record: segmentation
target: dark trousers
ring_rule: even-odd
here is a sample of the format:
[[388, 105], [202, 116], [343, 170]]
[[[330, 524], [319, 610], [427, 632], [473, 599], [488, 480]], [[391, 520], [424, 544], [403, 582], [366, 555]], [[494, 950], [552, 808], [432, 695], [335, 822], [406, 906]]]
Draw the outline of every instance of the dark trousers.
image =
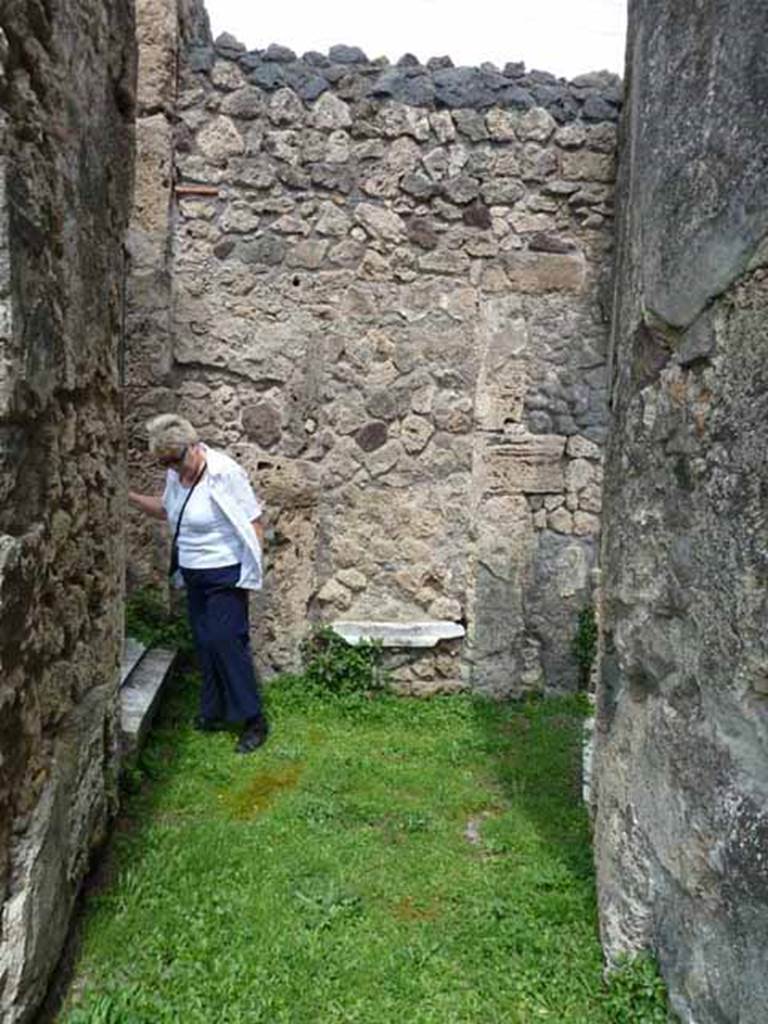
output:
[[200, 701], [200, 714], [206, 719], [237, 722], [261, 715], [261, 698], [253, 664], [249, 640], [248, 609], [248, 591], [236, 587], [240, 572], [240, 565], [209, 569], [182, 569], [187, 595], [189, 617], [203, 678]]

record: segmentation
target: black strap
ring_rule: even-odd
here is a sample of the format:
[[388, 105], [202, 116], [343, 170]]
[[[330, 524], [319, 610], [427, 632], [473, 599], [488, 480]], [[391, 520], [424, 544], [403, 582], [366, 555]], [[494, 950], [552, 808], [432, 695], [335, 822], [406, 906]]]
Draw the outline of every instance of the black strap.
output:
[[181, 523], [184, 512], [193, 492], [203, 475], [207, 464], [204, 462], [201, 468], [188, 492], [178, 517], [171, 548], [172, 554], [176, 549]]

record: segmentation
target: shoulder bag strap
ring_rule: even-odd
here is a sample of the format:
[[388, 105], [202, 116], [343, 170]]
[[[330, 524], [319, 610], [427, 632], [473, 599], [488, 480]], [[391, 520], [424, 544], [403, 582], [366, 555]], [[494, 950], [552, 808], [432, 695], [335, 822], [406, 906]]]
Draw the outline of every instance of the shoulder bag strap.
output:
[[184, 512], [193, 492], [203, 475], [206, 469], [206, 463], [204, 463], [200, 471], [192, 484], [183, 504], [177, 520], [175, 531], [172, 543], [172, 550], [176, 546], [178, 539], [181, 524]]

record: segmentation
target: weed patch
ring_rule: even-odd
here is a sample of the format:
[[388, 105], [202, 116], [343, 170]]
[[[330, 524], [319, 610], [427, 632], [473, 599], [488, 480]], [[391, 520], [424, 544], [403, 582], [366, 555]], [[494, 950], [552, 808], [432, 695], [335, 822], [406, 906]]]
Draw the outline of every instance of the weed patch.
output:
[[128, 595], [125, 606], [125, 628], [126, 634], [139, 640], [148, 647], [166, 647], [174, 649], [186, 657], [191, 657], [194, 650], [194, 642], [186, 616], [182, 613], [172, 608], [167, 597], [156, 587], [143, 587], [135, 590]]

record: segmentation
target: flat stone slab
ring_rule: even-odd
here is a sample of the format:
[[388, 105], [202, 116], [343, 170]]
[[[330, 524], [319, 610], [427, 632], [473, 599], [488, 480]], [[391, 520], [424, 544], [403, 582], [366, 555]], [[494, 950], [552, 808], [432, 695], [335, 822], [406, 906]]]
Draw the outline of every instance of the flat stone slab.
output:
[[338, 635], [350, 644], [355, 645], [363, 641], [378, 641], [386, 648], [430, 648], [436, 646], [439, 641], [460, 639], [465, 636], [466, 630], [458, 623], [445, 620], [401, 623], [397, 622], [357, 621], [337, 621], [330, 623], [330, 628]]
[[134, 752], [139, 746], [149, 727], [158, 703], [161, 690], [167, 678], [176, 655], [176, 651], [160, 648], [155, 648], [145, 653], [134, 666], [126, 682], [121, 686], [120, 695], [121, 708], [120, 717], [121, 740], [124, 754]]
[[121, 687], [125, 684], [133, 670], [141, 659], [146, 650], [146, 646], [139, 641], [131, 637], [126, 637], [124, 640], [121, 662], [120, 677], [120, 683]]

